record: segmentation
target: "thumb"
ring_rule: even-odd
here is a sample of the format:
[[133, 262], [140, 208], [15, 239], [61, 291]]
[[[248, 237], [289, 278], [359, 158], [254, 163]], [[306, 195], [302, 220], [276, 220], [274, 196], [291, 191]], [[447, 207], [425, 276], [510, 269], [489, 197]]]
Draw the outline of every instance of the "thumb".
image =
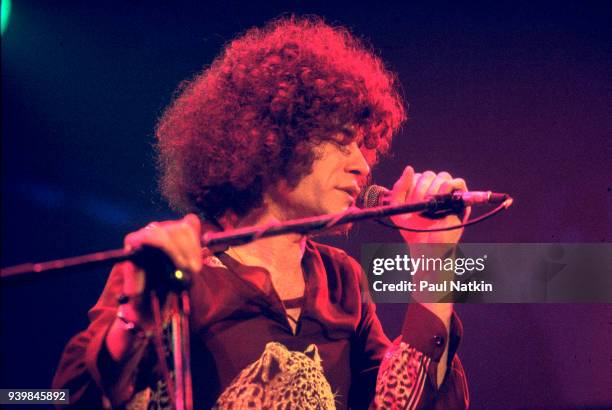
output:
[[409, 165], [404, 170], [401, 176], [395, 183], [390, 194], [390, 199], [391, 203], [403, 203], [408, 195], [412, 189], [413, 185], [414, 171], [413, 167]]
[[195, 214], [191, 213], [186, 215], [183, 219], [183, 221], [193, 228], [198, 238], [201, 238], [202, 224], [199, 218]]

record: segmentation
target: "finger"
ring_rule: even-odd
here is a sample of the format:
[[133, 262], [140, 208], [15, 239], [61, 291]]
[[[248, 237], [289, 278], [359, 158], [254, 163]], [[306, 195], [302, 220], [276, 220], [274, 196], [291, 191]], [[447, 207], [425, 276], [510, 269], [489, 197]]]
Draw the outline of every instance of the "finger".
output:
[[439, 172], [434, 179], [429, 187], [426, 192], [425, 197], [429, 197], [444, 192], [440, 192], [440, 187], [447, 181], [451, 180], [452, 178], [450, 174], [446, 172]]
[[459, 191], [463, 192], [467, 191], [467, 187], [465, 181], [461, 178], [456, 178], [454, 179], [450, 179], [443, 182], [438, 189], [437, 194], [447, 194], [455, 191]]
[[468, 191], [467, 185], [464, 179], [462, 178], [453, 178], [451, 182], [454, 190], [462, 191], [463, 192]]
[[469, 207], [466, 207], [464, 212], [463, 215], [462, 223], [464, 223], [469, 220], [469, 219], [471, 212], [471, 206], [467, 206]]
[[115, 269], [117, 269], [121, 274], [123, 278], [123, 294], [131, 296], [134, 295], [140, 295], [144, 292], [145, 286], [145, 280], [144, 271], [130, 261], [125, 261], [116, 265]]
[[415, 173], [413, 177], [412, 185], [412, 189], [414, 189], [414, 188], [417, 184], [422, 175], [422, 173]]
[[390, 199], [391, 203], [403, 203], [410, 192], [413, 184], [414, 174], [414, 170], [412, 166], [407, 166], [400, 177], [393, 186], [392, 190], [390, 194]]
[[[460, 178], [456, 178], [445, 182], [441, 185], [439, 190], [439, 194], [447, 194], [451, 193], [455, 191], [460, 191], [464, 192], [468, 189], [464, 180]], [[465, 207], [463, 212], [459, 214], [459, 215], [463, 222], [467, 221], [470, 215], [471, 211], [471, 207]]]
[[186, 268], [193, 272], [198, 272], [201, 268], [201, 252], [200, 229], [201, 227], [199, 219], [194, 215], [190, 214], [171, 227], [171, 237], [177, 251], [180, 252], [187, 264]]
[[434, 179], [436, 174], [430, 170], [424, 172], [418, 180], [416, 184], [413, 188], [411, 194], [409, 195], [408, 202], [412, 203], [419, 202], [423, 200], [428, 189]]
[[455, 189], [452, 180], [447, 180], [442, 183], [439, 188], [437, 194], [448, 194], [454, 191]]
[[124, 239], [124, 245], [129, 248], [134, 249], [147, 245], [161, 247], [163, 240], [166, 236], [161, 226], [157, 223], [151, 223], [143, 228], [127, 235]]
[[[456, 191], [460, 191], [464, 192], [468, 190], [467, 185], [464, 179], [460, 178], [456, 178], [451, 181], [450, 182], [451, 187], [449, 192]], [[469, 218], [471, 213], [471, 207], [467, 206], [463, 214], [462, 222], [466, 222]]]
[[200, 237], [202, 228], [202, 224], [200, 220], [195, 214], [191, 213], [186, 215], [183, 219], [187, 224], [191, 227], [198, 238]]
[[163, 251], [171, 260], [176, 267], [180, 269], [189, 269], [189, 260], [184, 254], [180, 248], [181, 241], [177, 241], [178, 237], [174, 231], [173, 224], [169, 222], [161, 224], [150, 224], [146, 227], [138, 231], [128, 234], [125, 238], [126, 245], [136, 249], [140, 248], [144, 246], [149, 246], [157, 248]]
[[174, 221], [164, 227], [168, 240], [163, 246], [163, 249], [173, 261], [177, 269], [187, 270], [193, 272], [199, 271], [201, 260], [201, 252], [199, 238], [196, 234], [194, 229], [187, 221], [181, 220], [179, 221]]

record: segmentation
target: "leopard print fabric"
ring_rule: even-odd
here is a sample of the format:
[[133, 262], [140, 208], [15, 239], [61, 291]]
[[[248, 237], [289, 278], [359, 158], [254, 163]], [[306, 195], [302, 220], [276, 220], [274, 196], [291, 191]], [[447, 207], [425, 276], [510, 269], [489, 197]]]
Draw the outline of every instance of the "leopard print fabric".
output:
[[335, 403], [331, 388], [323, 373], [321, 362], [317, 347], [313, 344], [309, 345], [304, 352], [290, 351], [282, 344], [270, 341], [266, 346], [262, 356], [256, 361], [240, 372], [230, 385], [219, 398], [214, 408], [221, 410], [264, 409], [293, 410], [308, 410], [312, 409], [329, 410], [335, 409]]
[[404, 342], [394, 344], [388, 349], [380, 366], [378, 374], [374, 401], [370, 409], [406, 410], [416, 408], [423, 390], [427, 375], [427, 369], [430, 363], [431, 359]]
[[[261, 357], [242, 371], [219, 398], [215, 406], [216, 410], [267, 409], [292, 410], [303, 409], [316, 409], [327, 410], [335, 409], [335, 399], [330, 386], [323, 374], [320, 357], [316, 345], [310, 345], [303, 353], [288, 350], [285, 346], [279, 343], [272, 342], [267, 344]], [[426, 371], [432, 360], [404, 342], [393, 344], [386, 353], [379, 369], [374, 400], [369, 409], [401, 410], [412, 409], [417, 406], [427, 377]], [[167, 389], [164, 382], [160, 380], [155, 389], [148, 388], [136, 394], [125, 408], [129, 410], [171, 410]]]
[[147, 388], [136, 393], [132, 399], [127, 403], [125, 409], [128, 410], [172, 410], [169, 393], [167, 389], [166, 384], [163, 380], [159, 380], [156, 385], [155, 389]]
[[[160, 378], [153, 385], [136, 392], [132, 398], [125, 406], [125, 410], [172, 410], [170, 395], [164, 379]], [[162, 344], [164, 352], [170, 371], [170, 377], [174, 380], [174, 373], [172, 369], [173, 364], [171, 360], [172, 355], [171, 330], [169, 323], [166, 323], [162, 329]]]

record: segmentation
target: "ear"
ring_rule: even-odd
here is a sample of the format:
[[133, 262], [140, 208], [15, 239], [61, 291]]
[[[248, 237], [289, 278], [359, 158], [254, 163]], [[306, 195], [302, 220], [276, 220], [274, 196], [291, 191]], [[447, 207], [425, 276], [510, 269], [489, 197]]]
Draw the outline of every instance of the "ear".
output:
[[269, 184], [263, 194], [264, 204], [271, 200], [274, 201], [278, 201], [279, 198], [283, 198], [292, 191], [292, 189], [289, 184], [287, 180], [283, 178], [281, 178], [274, 183]]
[[312, 360], [317, 364], [320, 365], [321, 361], [320, 355], [319, 355], [317, 346], [314, 344], [312, 344], [308, 346], [304, 352], [304, 354]]
[[261, 378], [264, 383], [269, 383], [275, 377], [282, 372], [282, 351], [279, 351], [280, 346], [275, 343], [268, 343], [264, 352], [261, 357]]
[[[228, 209], [224, 214], [217, 218], [217, 222], [222, 228], [226, 229], [234, 227], [237, 223], [239, 218], [235, 213]], [[213, 231], [220, 231], [216, 225], [209, 222]]]

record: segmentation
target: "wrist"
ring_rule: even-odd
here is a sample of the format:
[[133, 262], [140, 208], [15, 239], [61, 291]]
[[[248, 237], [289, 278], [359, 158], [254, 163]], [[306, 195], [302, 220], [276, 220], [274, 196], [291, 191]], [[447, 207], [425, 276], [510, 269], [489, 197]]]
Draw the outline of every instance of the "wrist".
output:
[[116, 320], [125, 331], [140, 338], [149, 338], [152, 334], [154, 324], [145, 318], [139, 311], [128, 304], [123, 304], [119, 306], [116, 315]]
[[154, 326], [150, 309], [150, 302], [144, 294], [135, 294], [131, 295], [121, 294], [118, 298], [117, 318], [121, 321], [126, 329], [137, 331], [142, 330], [146, 332]]

